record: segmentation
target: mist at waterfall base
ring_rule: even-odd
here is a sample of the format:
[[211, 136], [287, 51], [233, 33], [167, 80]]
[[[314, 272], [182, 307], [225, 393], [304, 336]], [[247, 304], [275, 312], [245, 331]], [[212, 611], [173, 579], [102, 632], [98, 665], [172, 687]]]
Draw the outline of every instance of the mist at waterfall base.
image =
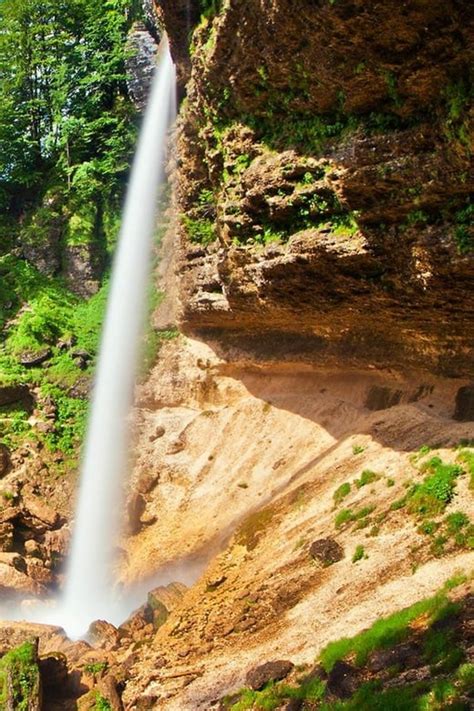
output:
[[128, 436], [127, 419], [131, 409], [137, 369], [140, 356], [149, 280], [153, 238], [157, 222], [157, 208], [159, 189], [165, 180], [164, 165], [167, 150], [168, 132], [176, 112], [176, 91], [175, 70], [166, 40], [162, 47], [132, 169], [112, 274], [111, 286], [94, 388], [91, 411], [83, 458], [73, 537], [66, 569], [64, 590], [59, 601], [23, 607], [19, 613], [33, 621], [60, 624], [72, 638], [85, 634], [91, 622], [97, 619], [104, 619], [119, 625], [136, 606], [138, 590], [132, 597], [121, 596], [113, 577], [114, 552], [120, 532], [123, 508], [123, 490], [128, 461]]

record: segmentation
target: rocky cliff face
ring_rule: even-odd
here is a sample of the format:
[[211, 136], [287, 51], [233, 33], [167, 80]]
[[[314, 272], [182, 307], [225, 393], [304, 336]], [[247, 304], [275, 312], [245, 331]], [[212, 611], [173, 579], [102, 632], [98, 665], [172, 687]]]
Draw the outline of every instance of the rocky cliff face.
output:
[[225, 339], [258, 355], [282, 357], [290, 350], [311, 361], [334, 362], [341, 359], [380, 365], [421, 367], [447, 376], [472, 375], [473, 313], [466, 295], [473, 284], [472, 179], [469, 144], [473, 129], [469, 95], [469, 68], [472, 57], [472, 10], [465, 2], [335, 2], [231, 0], [210, 5], [194, 34], [187, 59], [182, 14], [172, 12], [165, 1], [159, 3], [183, 75], [192, 68], [180, 121], [179, 207], [181, 214], [179, 277], [181, 282], [182, 322], [185, 330], [215, 336], [225, 333]]

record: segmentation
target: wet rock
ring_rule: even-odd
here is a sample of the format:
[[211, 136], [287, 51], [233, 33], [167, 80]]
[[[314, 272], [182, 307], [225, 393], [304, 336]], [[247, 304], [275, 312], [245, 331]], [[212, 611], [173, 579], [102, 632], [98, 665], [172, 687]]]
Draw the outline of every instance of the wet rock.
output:
[[19, 360], [20, 364], [27, 368], [31, 368], [40, 366], [51, 358], [52, 352], [50, 348], [46, 348], [36, 353], [26, 353], [21, 356]]
[[91, 624], [87, 633], [87, 641], [95, 648], [100, 648], [109, 651], [115, 650], [119, 646], [120, 636], [118, 629], [112, 624], [103, 620], [97, 620]]
[[11, 465], [11, 461], [10, 452], [7, 446], [3, 444], [0, 444], [0, 477], [4, 476], [9, 472]]
[[358, 688], [359, 682], [359, 673], [355, 668], [343, 661], [337, 661], [328, 676], [327, 685], [327, 690], [332, 694], [340, 698], [348, 698], [352, 696]]
[[456, 397], [454, 419], [460, 421], [474, 421], [474, 385], [469, 385], [460, 388], [457, 393]]
[[269, 681], [278, 681], [287, 677], [294, 667], [292, 662], [285, 660], [270, 661], [254, 668], [247, 673], [246, 680], [247, 685], [254, 690], [261, 690]]
[[126, 60], [127, 76], [127, 84], [131, 98], [137, 109], [141, 111], [145, 110], [157, 59], [158, 45], [155, 39], [143, 23], [137, 21], [131, 29], [128, 36], [127, 43], [128, 56]]
[[326, 538], [324, 539], [320, 539], [312, 543], [309, 551], [312, 558], [321, 562], [325, 566], [331, 565], [343, 559], [344, 555], [344, 548], [332, 538]]

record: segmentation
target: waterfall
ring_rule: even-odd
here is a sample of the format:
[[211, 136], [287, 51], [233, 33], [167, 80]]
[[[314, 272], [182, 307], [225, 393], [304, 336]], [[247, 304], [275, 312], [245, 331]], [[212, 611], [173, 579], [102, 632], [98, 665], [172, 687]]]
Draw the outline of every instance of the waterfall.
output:
[[163, 182], [168, 130], [176, 108], [174, 67], [165, 39], [161, 52], [132, 170], [113, 270], [105, 325], [102, 339], [88, 431], [83, 459], [76, 516], [63, 596], [58, 612], [61, 623], [72, 637], [82, 634], [94, 619], [105, 619], [118, 623], [124, 620], [119, 595], [114, 593], [112, 569], [115, 547], [120, 530], [123, 501], [123, 489], [128, 460], [128, 443], [127, 420], [131, 407], [142, 334], [147, 290], [150, 274], [152, 239], [155, 229], [159, 187]]

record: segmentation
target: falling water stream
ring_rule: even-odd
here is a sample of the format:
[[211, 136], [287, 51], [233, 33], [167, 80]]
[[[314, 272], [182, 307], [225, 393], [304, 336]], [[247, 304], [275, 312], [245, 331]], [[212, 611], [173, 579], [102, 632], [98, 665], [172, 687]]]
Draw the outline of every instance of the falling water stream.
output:
[[156, 225], [159, 187], [163, 184], [168, 131], [176, 110], [175, 89], [175, 70], [166, 40], [164, 40], [132, 170], [113, 270], [109, 300], [102, 339], [88, 431], [85, 446], [73, 537], [66, 574], [65, 589], [55, 616], [72, 637], [85, 632], [94, 619], [106, 619], [116, 623], [123, 621], [126, 604], [115, 591], [112, 570], [115, 548], [120, 529], [123, 504], [123, 486], [128, 457], [127, 417], [130, 411], [139, 356], [150, 271], [152, 240]]

